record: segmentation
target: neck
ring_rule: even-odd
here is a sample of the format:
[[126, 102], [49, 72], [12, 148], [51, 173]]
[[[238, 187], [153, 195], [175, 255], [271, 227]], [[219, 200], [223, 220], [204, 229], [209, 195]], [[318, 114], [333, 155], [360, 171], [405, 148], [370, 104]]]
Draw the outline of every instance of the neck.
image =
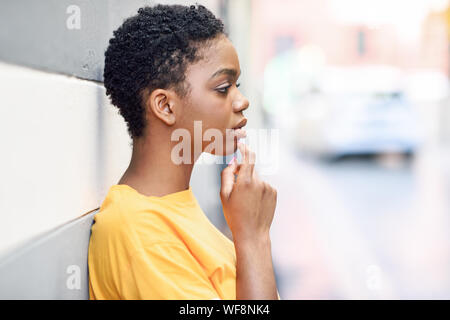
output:
[[190, 179], [194, 164], [198, 156], [194, 156], [190, 164], [180, 163], [182, 164], [176, 164], [172, 161], [171, 156], [172, 149], [178, 142], [170, 141], [169, 137], [153, 136], [150, 138], [133, 139], [133, 150], [130, 164], [118, 183], [128, 185], [140, 193], [147, 196], [162, 196], [188, 189], [190, 185]]

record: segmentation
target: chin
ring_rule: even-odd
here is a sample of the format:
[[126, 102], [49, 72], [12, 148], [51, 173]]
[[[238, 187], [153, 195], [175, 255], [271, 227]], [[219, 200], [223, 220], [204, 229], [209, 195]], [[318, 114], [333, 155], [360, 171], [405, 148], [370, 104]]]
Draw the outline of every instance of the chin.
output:
[[224, 148], [220, 151], [218, 147], [217, 149], [213, 149], [211, 152], [206, 150], [204, 152], [208, 153], [212, 155], [219, 156], [228, 156], [234, 154], [238, 149], [237, 142], [237, 138], [233, 138], [235, 139], [228, 141], [228, 143], [226, 143], [225, 140], [223, 144]]
[[226, 156], [231, 155], [237, 151], [238, 149], [237, 142], [237, 138], [234, 138], [232, 142], [231, 140], [230, 143], [226, 144], [225, 145], [225, 151], [223, 155]]

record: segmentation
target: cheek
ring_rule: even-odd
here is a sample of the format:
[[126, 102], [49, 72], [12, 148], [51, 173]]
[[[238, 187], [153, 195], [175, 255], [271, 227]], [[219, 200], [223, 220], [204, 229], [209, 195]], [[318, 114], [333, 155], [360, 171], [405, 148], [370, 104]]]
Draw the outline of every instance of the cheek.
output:
[[[230, 139], [230, 134], [227, 135], [227, 129], [233, 125], [232, 121], [233, 113], [231, 104], [227, 102], [226, 98], [222, 98], [216, 94], [204, 94], [201, 98], [199, 97], [193, 96], [190, 116], [191, 126], [193, 127], [193, 121], [201, 121], [202, 143], [202, 150], [217, 155], [229, 155], [236, 151], [237, 146], [236, 141], [232, 136]], [[219, 143], [222, 147], [217, 147]], [[199, 128], [197, 126], [197, 133]]]
[[205, 93], [199, 97], [195, 97], [196, 99], [191, 102], [193, 102], [192, 111], [192, 120], [202, 121], [202, 128], [205, 130], [211, 128], [218, 129], [224, 132], [231, 124], [230, 122], [232, 118], [232, 112], [231, 105], [227, 102], [226, 98], [223, 98], [214, 93]]

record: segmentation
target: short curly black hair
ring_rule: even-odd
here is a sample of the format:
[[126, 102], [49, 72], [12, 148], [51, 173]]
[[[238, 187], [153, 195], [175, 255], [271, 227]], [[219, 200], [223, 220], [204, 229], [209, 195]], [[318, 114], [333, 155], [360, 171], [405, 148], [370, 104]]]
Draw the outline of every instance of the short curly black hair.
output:
[[172, 88], [183, 98], [187, 93], [188, 87], [185, 83], [185, 74], [188, 64], [200, 60], [199, 48], [220, 35], [225, 34], [223, 22], [214, 16], [208, 9], [200, 5], [193, 6], [171, 5], [157, 5], [152, 7], [147, 6], [139, 9], [137, 15], [128, 18], [123, 23], [113, 34], [105, 53], [104, 82], [106, 93], [124, 118], [127, 125], [129, 134], [133, 138], [141, 137], [146, 126], [145, 111], [143, 104], [144, 98], [155, 89], [160, 88], [165, 89]]

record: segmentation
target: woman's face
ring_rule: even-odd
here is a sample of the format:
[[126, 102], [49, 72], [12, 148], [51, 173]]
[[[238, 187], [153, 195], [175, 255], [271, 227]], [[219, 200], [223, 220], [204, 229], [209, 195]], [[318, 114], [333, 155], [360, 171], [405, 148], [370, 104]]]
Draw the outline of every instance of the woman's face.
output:
[[[188, 66], [186, 73], [186, 81], [190, 89], [184, 102], [183, 113], [178, 124], [191, 132], [192, 147], [194, 147], [194, 140], [199, 138], [194, 136], [194, 121], [198, 121], [196, 131], [199, 132], [199, 124], [201, 124], [201, 130], [203, 137], [201, 141], [201, 151], [217, 155], [226, 155], [234, 153], [237, 148], [237, 138], [244, 135], [243, 130], [233, 130], [234, 127], [245, 125], [247, 121], [242, 112], [250, 106], [248, 101], [239, 90], [237, 81], [240, 75], [240, 66], [237, 54], [233, 45], [224, 35], [212, 41], [212, 45], [200, 49], [201, 60]], [[218, 148], [220, 144], [224, 147]]]

